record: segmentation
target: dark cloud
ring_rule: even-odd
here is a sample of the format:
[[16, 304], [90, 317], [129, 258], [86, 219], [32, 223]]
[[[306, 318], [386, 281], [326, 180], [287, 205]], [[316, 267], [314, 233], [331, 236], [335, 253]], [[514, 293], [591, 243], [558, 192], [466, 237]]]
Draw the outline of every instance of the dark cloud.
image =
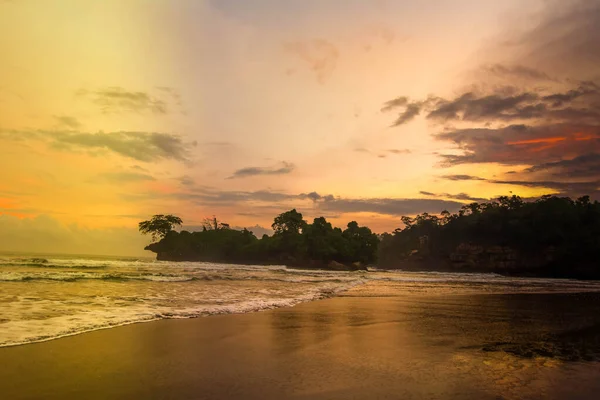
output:
[[554, 176], [565, 177], [576, 177], [578, 178], [587, 177], [587, 178], [600, 176], [600, 153], [589, 153], [569, 159], [565, 159], [558, 161], [539, 164], [526, 169], [525, 172], [535, 173], [538, 172], [543, 172]]
[[278, 167], [248, 167], [237, 170], [227, 179], [244, 178], [253, 176], [264, 175], [279, 175], [288, 174], [292, 172], [296, 167], [291, 163], [286, 162], [282, 162], [282, 165]]
[[330, 199], [322, 201], [319, 205], [319, 209], [331, 212], [344, 213], [355, 213], [364, 212], [381, 214], [395, 216], [410, 215], [424, 212], [435, 213], [439, 213], [443, 210], [454, 211], [459, 209], [464, 204], [459, 202], [453, 201], [434, 199], [402, 199], [380, 198], [359, 199], [339, 198]]
[[183, 192], [169, 193], [123, 194], [124, 198], [130, 201], [137, 201], [149, 198], [173, 198], [179, 200], [188, 201], [197, 206], [204, 207], [236, 206], [248, 211], [238, 214], [246, 216], [271, 216], [291, 208], [302, 209], [302, 201], [310, 201], [312, 206], [310, 213], [341, 215], [345, 213], [358, 213], [363, 212], [394, 216], [411, 215], [424, 212], [438, 213], [445, 209], [451, 211], [459, 209], [464, 203], [457, 201], [438, 199], [406, 198], [352, 198], [338, 197], [331, 194], [321, 194], [314, 192], [295, 194], [267, 190], [251, 191], [222, 191], [212, 188], [198, 187], [193, 190]]
[[381, 109], [382, 112], [385, 112], [390, 111], [399, 107], [403, 107], [407, 105], [409, 101], [408, 97], [403, 96], [388, 101], [384, 103], [384, 105]]
[[381, 110], [382, 112], [386, 112], [401, 108], [402, 110], [398, 115], [392, 126], [397, 126], [402, 125], [409, 122], [421, 113], [422, 109], [428, 105], [434, 99], [430, 99], [423, 101], [418, 101], [412, 102], [406, 97], [398, 97], [398, 98], [388, 101], [384, 104]]
[[441, 123], [456, 121], [465, 122], [495, 123], [525, 121], [534, 121], [542, 119], [546, 121], [563, 122], [575, 119], [589, 121], [598, 121], [600, 117], [600, 89], [594, 82], [582, 82], [564, 91], [552, 91], [542, 88], [527, 90], [522, 90], [510, 87], [502, 87], [490, 89], [486, 93], [466, 92], [452, 99], [446, 99], [438, 97], [431, 97], [425, 100], [406, 103], [392, 126], [402, 125], [410, 121], [422, 111], [426, 111], [426, 118], [431, 121]]
[[498, 184], [512, 185], [539, 188], [537, 187], [554, 189], [564, 193], [573, 193], [573, 192], [581, 194], [596, 192], [600, 187], [600, 181], [584, 182], [572, 182], [550, 181], [528, 181], [506, 180], [490, 180], [490, 182]]
[[148, 112], [156, 114], [167, 114], [169, 111], [169, 102], [172, 101], [179, 106], [181, 105], [181, 100], [179, 96], [173, 89], [161, 87], [158, 95], [152, 95], [148, 92], [136, 91], [129, 91], [119, 87], [108, 87], [103, 89], [93, 90], [82, 89], [77, 91], [77, 95], [88, 98], [101, 109], [103, 113], [111, 113], [130, 112], [141, 113]]
[[489, 199], [478, 197], [474, 197], [465, 193], [452, 194], [446, 193], [435, 193], [424, 191], [420, 191], [420, 194], [427, 196], [452, 199], [462, 201], [467, 201], [480, 202], [489, 200]]
[[464, 153], [459, 155], [441, 155], [443, 165], [448, 166], [469, 163], [497, 163], [507, 165], [532, 165], [557, 161], [567, 157], [573, 157], [591, 152], [600, 151], [600, 127], [584, 124], [579, 124], [575, 122], [569, 124], [565, 123], [545, 124], [536, 126], [520, 125], [511, 125], [501, 128], [469, 128], [445, 132], [435, 135], [437, 139], [454, 143]]
[[510, 180], [489, 180], [498, 184], [514, 184], [557, 191], [565, 194], [579, 193], [583, 190], [596, 191], [596, 178], [600, 170], [597, 156], [600, 152], [600, 44], [600, 0], [576, 0], [570, 1], [546, 0], [544, 12], [529, 19], [531, 29], [522, 31], [512, 26], [503, 35], [506, 41], [488, 46], [491, 61], [474, 69], [468, 90], [461, 91], [455, 96], [444, 98], [435, 94], [423, 99], [410, 100], [402, 96], [384, 103], [382, 111], [398, 111], [398, 116], [392, 125], [402, 125], [421, 115], [435, 126], [444, 127], [433, 138], [451, 144], [454, 148], [439, 155], [443, 168], [463, 164], [493, 163], [525, 168], [513, 169]]
[[131, 132], [123, 131], [104, 133], [105, 132], [92, 133], [73, 131], [62, 131], [38, 130], [36, 131], [0, 131], [0, 139], [16, 141], [27, 141], [31, 140], [45, 142], [50, 146], [65, 151], [92, 151], [103, 150], [140, 161], [151, 162], [169, 159], [185, 162], [189, 162], [189, 151], [196, 143], [186, 143], [181, 136], [171, 134], [150, 132]]
[[474, 180], [485, 180], [484, 178], [468, 175], [443, 175], [442, 178], [455, 181]]
[[303, 193], [297, 196], [301, 199], [309, 199], [315, 202], [320, 201], [318, 200], [329, 201], [334, 200], [335, 198], [332, 194], [326, 195], [320, 195], [319, 193], [315, 192], [311, 192], [307, 194]]
[[[452, 180], [482, 180], [491, 183], [501, 185], [521, 186], [523, 187], [547, 189], [550, 191], [561, 195], [576, 196], [588, 194], [594, 196], [600, 194], [600, 180], [597, 179], [584, 181], [547, 180], [513, 180], [491, 179], [485, 179], [466, 175], [464, 176], [460, 175], [456, 176], [448, 175], [442, 177]], [[480, 201], [485, 199], [472, 198], [462, 193], [453, 197], [443, 194], [438, 196], [452, 198], [459, 200], [463, 199], [466, 200]], [[420, 192], [423, 194], [435, 195], [433, 193], [427, 192]]]

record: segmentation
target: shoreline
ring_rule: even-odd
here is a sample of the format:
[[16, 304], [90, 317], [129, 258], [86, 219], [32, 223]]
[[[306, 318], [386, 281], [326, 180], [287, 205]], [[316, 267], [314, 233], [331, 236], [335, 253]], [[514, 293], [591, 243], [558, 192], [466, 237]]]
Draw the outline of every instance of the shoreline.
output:
[[295, 299], [292, 304], [270, 306], [249, 310], [230, 311], [199, 313], [201, 314], [190, 316], [161, 316], [144, 320], [130, 321], [119, 323], [112, 325], [95, 327], [75, 332], [68, 333], [49, 338], [35, 339], [30, 341], [4, 344], [0, 344], [0, 349], [37, 344], [89, 333], [132, 325], [149, 323], [166, 320], [188, 320], [218, 316], [223, 315], [243, 315], [264, 312], [277, 309], [294, 307], [303, 304], [336, 297], [352, 289], [352, 288], [366, 284], [366, 282], [357, 282], [345, 287], [341, 288], [331, 292], [323, 292], [313, 298], [307, 299]]
[[[168, 315], [145, 319], [116, 323], [111, 325], [94, 327], [75, 332], [71, 332], [52, 337], [47, 337], [27, 341], [5, 344], [0, 344], [0, 349], [43, 343], [88, 333], [117, 328], [125, 326], [143, 324], [166, 320], [188, 320], [225, 315], [243, 315], [259, 313], [280, 309], [291, 308], [304, 304], [327, 299], [343, 297], [348, 292], [360, 287], [375, 285], [386, 281], [372, 280], [370, 281], [358, 281], [332, 291], [322, 292], [310, 299], [294, 299], [291, 304], [270, 305], [248, 310], [243, 310], [208, 312], [201, 312], [196, 315]], [[600, 293], [600, 289], [551, 290], [541, 288], [540, 290], [524, 292], [491, 292], [492, 295], [518, 295], [581, 294]], [[473, 272], [469, 274], [494, 274], [501, 277], [520, 278], [536, 278], [554, 280], [561, 282], [579, 282], [583, 283], [591, 281], [571, 278], [555, 278], [528, 276], [509, 276], [492, 273], [481, 273]], [[449, 273], [464, 274], [466, 272], [440, 271], [416, 271], [391, 269], [389, 270], [378, 270], [370, 272], [398, 272], [417, 273], [426, 272], [434, 274], [445, 274]], [[455, 295], [484, 295], [484, 292], [470, 292]], [[392, 296], [405, 296], [409, 292], [392, 294]], [[351, 271], [355, 272], [368, 272], [366, 271]], [[421, 297], [427, 295], [417, 294]], [[349, 272], [347, 271], [334, 271], [338, 272]], [[450, 295], [445, 292], [444, 296]]]
[[[533, 398], [568, 398], [593, 399], [600, 387], [597, 377], [600, 372], [599, 352], [596, 329], [590, 333], [583, 328], [592, 318], [594, 327], [600, 326], [600, 293], [471, 295], [364, 297], [349, 292], [341, 296], [256, 313], [217, 315], [206, 318], [162, 320], [116, 327], [29, 345], [0, 348], [0, 392], [7, 398], [92, 398], [270, 399], [293, 398], [408, 398], [459, 399]], [[581, 361], [571, 362], [562, 355], [566, 348], [558, 340], [577, 332], [568, 343], [579, 343], [581, 335], [597, 345], [591, 349], [568, 350]], [[566, 383], [577, 379], [578, 387], [567, 390]], [[563, 317], [561, 324], [552, 320], [557, 313]], [[530, 324], [531, 318], [545, 323]]]

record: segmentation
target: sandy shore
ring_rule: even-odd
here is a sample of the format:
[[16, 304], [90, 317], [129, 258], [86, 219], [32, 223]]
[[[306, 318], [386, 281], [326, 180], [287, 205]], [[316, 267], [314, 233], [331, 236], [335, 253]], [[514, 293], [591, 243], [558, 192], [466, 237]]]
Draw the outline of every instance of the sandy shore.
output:
[[359, 297], [350, 292], [347, 296], [306, 303], [298, 306], [245, 315], [225, 315], [187, 320], [165, 320], [98, 331], [41, 343], [0, 349], [0, 398], [9, 399], [382, 399], [596, 399], [600, 389], [598, 353], [600, 317], [600, 294], [538, 295], [494, 295]]

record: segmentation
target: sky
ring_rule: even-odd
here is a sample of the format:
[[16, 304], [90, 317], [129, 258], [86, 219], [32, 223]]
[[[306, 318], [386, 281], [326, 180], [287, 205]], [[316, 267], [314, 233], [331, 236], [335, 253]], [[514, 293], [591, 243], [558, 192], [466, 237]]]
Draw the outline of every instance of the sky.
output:
[[296, 207], [309, 221], [321, 215], [340, 228], [354, 219], [380, 233], [402, 226], [400, 216], [456, 210], [465, 204], [511, 194], [533, 199], [545, 194], [600, 197], [600, 0], [459, 1], [343, 0], [0, 0], [0, 251], [64, 252], [86, 254], [149, 255], [142, 249], [150, 240], [137, 232], [137, 223], [156, 214], [177, 214], [189, 230], [213, 215], [235, 227], [248, 227], [259, 236], [268, 232], [275, 215]]

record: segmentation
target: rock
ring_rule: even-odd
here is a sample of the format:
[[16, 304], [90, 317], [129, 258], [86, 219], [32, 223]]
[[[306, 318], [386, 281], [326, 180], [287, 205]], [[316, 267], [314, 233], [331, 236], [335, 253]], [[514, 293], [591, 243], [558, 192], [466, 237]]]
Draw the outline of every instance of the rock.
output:
[[331, 261], [327, 266], [327, 269], [335, 271], [366, 271], [368, 270], [366, 266], [361, 264], [360, 262], [356, 262], [351, 265], [345, 265], [341, 263], [335, 261]]
[[332, 261], [327, 265], [328, 269], [336, 271], [346, 271], [350, 270], [348, 266], [345, 265], [335, 261]]

